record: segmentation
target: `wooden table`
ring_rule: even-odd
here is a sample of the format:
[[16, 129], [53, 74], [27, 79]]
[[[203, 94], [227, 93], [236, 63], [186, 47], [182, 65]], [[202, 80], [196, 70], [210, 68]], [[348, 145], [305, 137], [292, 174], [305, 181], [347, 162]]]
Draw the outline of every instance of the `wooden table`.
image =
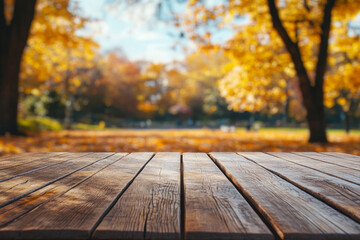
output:
[[280, 153], [243, 152], [239, 153], [130, 153], [24, 153], [0, 158], [0, 239], [262, 239], [360, 239], [360, 157], [341, 153]]

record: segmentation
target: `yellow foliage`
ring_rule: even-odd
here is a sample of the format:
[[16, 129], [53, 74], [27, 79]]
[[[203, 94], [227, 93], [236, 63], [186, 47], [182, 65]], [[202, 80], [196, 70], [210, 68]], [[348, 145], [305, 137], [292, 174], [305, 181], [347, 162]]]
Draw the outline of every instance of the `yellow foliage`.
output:
[[[38, 91], [43, 88], [56, 87], [62, 88], [65, 84], [57, 84], [64, 81], [69, 70], [75, 75], [78, 68], [87, 68], [93, 65], [92, 61], [95, 56], [96, 50], [98, 46], [90, 37], [80, 36], [76, 32], [83, 27], [87, 19], [76, 14], [77, 5], [74, 3], [70, 5], [70, 0], [38, 0], [36, 8], [36, 13], [32, 25], [27, 45], [22, 59], [21, 78], [21, 85], [23, 89], [39, 86], [39, 82], [47, 82], [47, 84], [42, 84]], [[73, 90], [81, 85], [81, 80], [77, 78], [72, 79], [73, 86]]]
[[140, 102], [138, 105], [138, 109], [144, 112], [150, 112], [154, 111], [156, 107], [155, 105], [148, 102]]
[[[220, 92], [229, 104], [230, 108], [239, 111], [262, 111], [267, 110], [272, 113], [279, 111], [288, 87], [294, 87], [296, 72], [289, 54], [278, 34], [273, 27], [272, 20], [266, 0], [230, 0], [225, 2], [221, 1], [208, 5], [200, 0], [193, 0], [188, 5], [188, 11], [184, 24], [195, 41], [206, 46], [205, 51], [210, 48], [208, 39], [202, 39], [196, 31], [199, 26], [206, 24], [210, 20], [200, 16], [207, 15], [209, 11], [217, 15], [220, 27], [229, 26], [238, 31], [223, 47], [232, 61], [223, 68], [227, 75], [219, 83]], [[332, 68], [325, 82], [325, 105], [331, 108], [336, 102], [345, 109], [349, 109], [349, 99], [359, 99], [360, 77], [359, 59], [360, 47], [359, 32], [350, 23], [360, 14], [360, 0], [337, 0], [332, 13], [332, 25], [328, 63]], [[301, 52], [301, 57], [313, 84], [314, 80], [318, 54], [325, 1], [304, 1], [284, 0], [276, 2], [281, 20], [292, 41], [298, 45]], [[237, 24], [234, 19], [240, 15], [246, 20]]]

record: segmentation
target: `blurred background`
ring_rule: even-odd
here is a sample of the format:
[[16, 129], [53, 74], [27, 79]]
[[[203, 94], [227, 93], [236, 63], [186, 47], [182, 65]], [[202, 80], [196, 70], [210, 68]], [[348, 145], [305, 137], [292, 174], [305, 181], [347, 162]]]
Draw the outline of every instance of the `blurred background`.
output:
[[335, 151], [360, 154], [360, 1], [340, 0], [169, 0], [0, 0], [0, 101], [0, 155], [31, 151], [238, 151]]

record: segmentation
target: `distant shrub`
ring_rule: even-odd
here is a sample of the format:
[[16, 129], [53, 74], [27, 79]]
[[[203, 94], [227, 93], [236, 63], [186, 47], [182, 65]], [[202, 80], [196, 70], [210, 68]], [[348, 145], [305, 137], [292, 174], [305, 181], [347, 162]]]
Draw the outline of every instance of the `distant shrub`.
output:
[[100, 121], [98, 125], [94, 125], [82, 123], [78, 123], [72, 124], [72, 129], [77, 130], [101, 130], [105, 129], [105, 122], [101, 121]]
[[19, 127], [20, 130], [27, 131], [59, 131], [63, 129], [62, 124], [58, 121], [54, 119], [47, 117], [27, 117], [29, 118], [21, 119], [18, 121]]

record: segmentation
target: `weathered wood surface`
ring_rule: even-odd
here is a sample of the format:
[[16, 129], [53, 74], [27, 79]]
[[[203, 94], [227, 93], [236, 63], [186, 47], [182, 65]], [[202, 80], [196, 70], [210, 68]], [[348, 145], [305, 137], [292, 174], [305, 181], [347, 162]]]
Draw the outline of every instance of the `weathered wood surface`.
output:
[[185, 215], [185, 238], [190, 239], [273, 239], [272, 233], [262, 221], [249, 204], [210, 159], [208, 155], [204, 153], [184, 153], [183, 157], [184, 175]]
[[335, 152], [322, 152], [322, 154], [329, 155], [337, 158], [338, 159], [343, 159], [343, 158], [352, 160], [360, 162], [360, 156], [353, 155], [345, 153]]
[[360, 223], [360, 197], [360, 186], [335, 177], [330, 176], [309, 168], [289, 162], [283, 160], [273, 156], [264, 153], [252, 152], [246, 153], [242, 152], [241, 155], [249, 159], [254, 161], [261, 166], [281, 177], [325, 202], [330, 205], [346, 214]]
[[317, 160], [327, 162], [336, 165], [346, 167], [352, 169], [356, 169], [354, 170], [360, 171], [360, 161], [355, 161], [352, 159], [347, 158], [349, 157], [339, 157], [328, 155], [323, 154], [314, 152], [296, 152], [295, 154], [302, 156], [303, 156]]
[[95, 239], [180, 239], [180, 210], [180, 153], [158, 153], [147, 165], [141, 173], [123, 194], [97, 228], [94, 235]]
[[198, 239], [360, 239], [360, 157], [341, 153], [162, 153], [24, 153], [0, 158], [0, 239], [180, 239], [185, 240]]
[[13, 167], [9, 167], [0, 171], [0, 182], [8, 181], [8, 180], [16, 178], [27, 174], [36, 172], [42, 170], [46, 168], [55, 166], [56, 165], [66, 163], [74, 159], [79, 157], [88, 155], [88, 153], [69, 153], [65, 154], [57, 155], [46, 158], [42, 158], [38, 159], [18, 165]]
[[126, 153], [120, 153], [113, 157], [109, 157], [101, 158], [86, 166], [71, 174], [67, 177], [57, 181], [44, 187], [1, 208], [0, 209], [0, 227], [4, 226], [19, 218], [30, 211], [43, 204], [57, 197], [75, 187], [79, 184], [98, 173], [100, 171], [117, 161], [122, 157], [126, 155]]
[[41, 169], [37, 171], [27, 172], [27, 174], [20, 174], [13, 177], [9, 177], [9, 179], [0, 183], [0, 207], [2, 207], [29, 194], [50, 184], [68, 176], [69, 175], [85, 166], [92, 164], [96, 161], [108, 156], [113, 153], [95, 153], [90, 155], [82, 153], [73, 153], [65, 157], [66, 161], [60, 165], [61, 164], [51, 165], [50, 167]]
[[212, 153], [210, 154], [221, 168], [230, 178], [239, 189], [253, 204], [264, 217], [282, 239], [321, 239], [330, 235], [334, 238], [342, 238], [351, 237], [354, 239], [360, 239], [360, 225], [348, 217], [307, 193], [301, 190], [287, 181], [268, 171], [255, 163], [240, 156], [234, 153]]
[[62, 195], [31, 211], [17, 220], [1, 229], [0, 234], [0, 239], [13, 238], [38, 239], [88, 239], [93, 229], [101, 219], [103, 214], [141, 169], [153, 154], [151, 153], [134, 153], [122, 158], [123, 154], [110, 156], [110, 157], [120, 159], [112, 164], [111, 168], [107, 167], [93, 176]]
[[304, 166], [308, 168], [313, 169], [326, 174], [354, 183], [360, 185], [360, 175], [359, 171], [345, 167], [321, 161], [319, 161], [306, 157], [291, 153], [281, 152], [274, 152], [270, 153], [267, 154], [269, 154], [280, 158], [284, 160], [298, 164]]
[[65, 153], [22, 153], [20, 154], [11, 155], [4, 157], [0, 158], [0, 171], [5, 169], [17, 167], [17, 166], [29, 163], [30, 162], [57, 156], [64, 154]]

